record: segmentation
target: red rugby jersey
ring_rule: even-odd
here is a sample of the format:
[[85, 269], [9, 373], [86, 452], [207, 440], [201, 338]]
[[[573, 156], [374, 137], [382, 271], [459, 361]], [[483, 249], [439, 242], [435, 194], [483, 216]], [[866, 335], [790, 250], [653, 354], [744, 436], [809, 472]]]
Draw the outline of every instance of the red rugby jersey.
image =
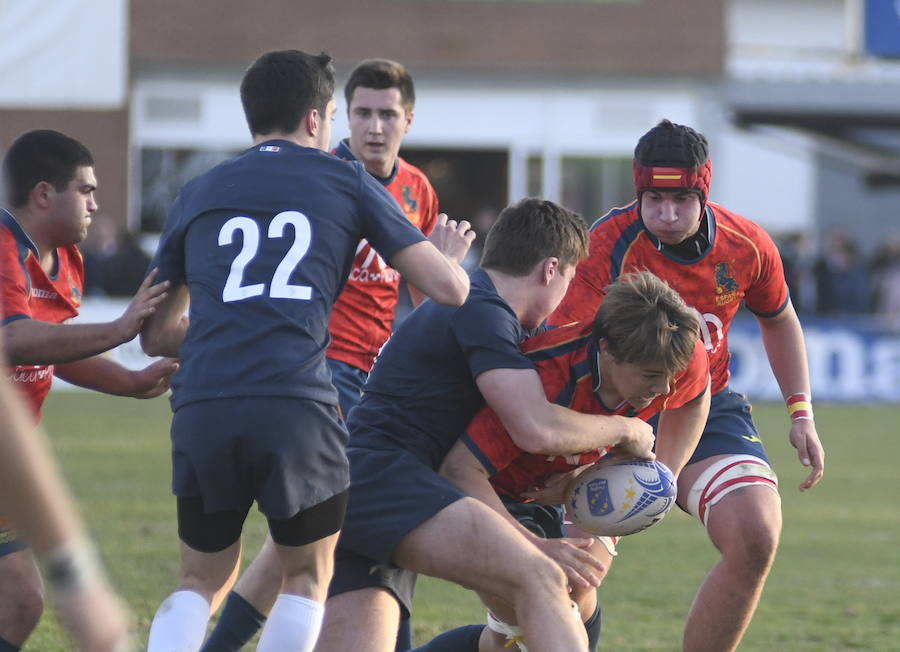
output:
[[[560, 327], [530, 338], [523, 343], [523, 351], [535, 364], [549, 401], [583, 413], [602, 415], [624, 415], [648, 420], [662, 410], [681, 407], [704, 392], [708, 381], [708, 360], [702, 344], [699, 339], [689, 366], [674, 378], [669, 393], [658, 397], [639, 412], [626, 403], [610, 410], [593, 394], [600, 381], [596, 345], [591, 335], [591, 324], [587, 322]], [[522, 492], [541, 485], [550, 475], [566, 472], [598, 460], [608, 449], [597, 449], [577, 455], [551, 456], [526, 453], [515, 444], [492, 409], [486, 405], [472, 421], [462, 439], [492, 476], [491, 483], [498, 492], [517, 499]]]
[[[37, 247], [9, 213], [0, 208], [0, 291], [2, 295], [2, 325], [20, 319], [34, 319], [47, 322], [62, 323], [77, 315], [81, 301], [84, 282], [84, 269], [81, 254], [74, 245], [57, 249], [57, 268], [54, 274], [48, 275], [41, 269]], [[39, 421], [41, 407], [50, 389], [54, 369], [53, 365], [20, 365], [9, 369], [10, 377], [24, 394], [36, 417]]]
[[[334, 305], [329, 324], [332, 341], [326, 353], [328, 358], [344, 362], [367, 372], [371, 370], [376, 355], [391, 333], [399, 291], [400, 275], [383, 260], [365, 239], [359, 245], [347, 283]], [[398, 158], [398, 168], [395, 176], [385, 187], [395, 198], [411, 222], [428, 236], [437, 222], [438, 204], [436, 194], [422, 171]], [[349, 149], [345, 146], [337, 149], [335, 153], [345, 159]]]
[[710, 358], [711, 390], [715, 394], [728, 384], [730, 356], [727, 343], [727, 335], [732, 321], [742, 302], [757, 316], [773, 317], [785, 309], [789, 297], [780, 256], [772, 239], [759, 225], [712, 202], [707, 203], [706, 213], [709, 224], [710, 246], [699, 259], [691, 261], [680, 259], [665, 248], [660, 251], [659, 242], [644, 226], [635, 202], [626, 207], [614, 209], [591, 226], [589, 258], [581, 263], [565, 297], [549, 321], [555, 325], [592, 318], [607, 285], [624, 272], [648, 270], [665, 280], [700, 314], [703, 340]]

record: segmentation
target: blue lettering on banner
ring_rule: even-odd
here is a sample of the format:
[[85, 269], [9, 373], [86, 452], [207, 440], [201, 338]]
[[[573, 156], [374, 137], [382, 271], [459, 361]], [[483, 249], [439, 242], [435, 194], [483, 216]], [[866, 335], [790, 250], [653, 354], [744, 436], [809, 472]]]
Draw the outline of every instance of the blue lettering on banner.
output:
[[873, 55], [887, 57], [900, 57], [900, 0], [867, 0], [865, 14], [865, 30], [866, 50]]
[[[900, 334], [886, 331], [873, 319], [860, 318], [848, 319], [834, 319], [801, 317], [805, 334], [812, 390], [815, 402], [900, 402]], [[734, 322], [729, 333], [729, 347], [732, 353], [731, 372], [731, 387], [746, 394], [752, 399], [781, 401], [783, 397], [771, 371], [755, 318], [742, 317]]]

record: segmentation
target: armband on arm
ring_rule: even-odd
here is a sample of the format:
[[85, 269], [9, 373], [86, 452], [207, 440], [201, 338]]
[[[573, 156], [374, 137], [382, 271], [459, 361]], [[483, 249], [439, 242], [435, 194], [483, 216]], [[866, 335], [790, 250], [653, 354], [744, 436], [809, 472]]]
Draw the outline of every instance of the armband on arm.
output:
[[803, 420], [813, 420], [813, 413], [811, 400], [811, 396], [806, 393], [796, 393], [791, 395], [786, 399], [786, 403], [790, 418], [792, 422]]

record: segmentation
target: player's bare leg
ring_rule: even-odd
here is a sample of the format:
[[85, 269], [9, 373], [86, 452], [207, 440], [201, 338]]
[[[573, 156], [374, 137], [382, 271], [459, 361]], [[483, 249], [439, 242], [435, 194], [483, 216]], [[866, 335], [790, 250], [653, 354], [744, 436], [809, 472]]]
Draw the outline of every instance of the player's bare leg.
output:
[[240, 539], [223, 550], [212, 553], [200, 552], [181, 542], [181, 581], [178, 589], [165, 600], [158, 610], [151, 626], [148, 645], [148, 652], [194, 651], [199, 649], [204, 638], [213, 600], [226, 586], [240, 560], [241, 544]]
[[[571, 590], [569, 597], [577, 605], [582, 621], [586, 623], [593, 617], [597, 608], [597, 590], [592, 587], [584, 587]], [[496, 596], [480, 593], [481, 600], [491, 612], [496, 619], [500, 620], [503, 624], [517, 626], [517, 622], [514, 607], [510, 602]], [[510, 648], [510, 640], [508, 635], [495, 631], [489, 626], [483, 630], [479, 643], [479, 652], [507, 652]], [[605, 566], [607, 570], [601, 573], [597, 572], [598, 578], [602, 581], [608, 573], [614, 557], [611, 551], [615, 550], [614, 545], [610, 540], [611, 548], [599, 540], [596, 540], [588, 551]], [[591, 535], [580, 530], [574, 526], [569, 526], [567, 535], [576, 538], [591, 538]]]
[[283, 571], [275, 545], [270, 536], [267, 536], [257, 555], [240, 576], [233, 590], [239, 594], [261, 614], [268, 615], [282, 589]]
[[337, 595], [327, 600], [325, 621], [316, 652], [344, 652], [348, 650], [391, 651], [395, 649], [398, 628], [400, 620], [400, 607], [395, 597], [386, 589], [376, 588], [369, 588]]
[[0, 638], [17, 647], [21, 647], [38, 623], [43, 610], [43, 594], [41, 578], [30, 550], [24, 549], [0, 557]]
[[396, 549], [395, 559], [401, 567], [454, 582], [481, 592], [506, 596], [515, 606], [515, 614], [531, 652], [570, 650], [574, 652], [587, 649], [587, 639], [584, 628], [577, 614], [572, 610], [564, 573], [556, 563], [523, 538], [514, 528], [488, 506], [473, 498], [465, 498], [450, 505], [408, 534]]
[[302, 546], [285, 546], [274, 544], [275, 551], [281, 563], [284, 578], [281, 594], [277, 597], [268, 620], [261, 634], [258, 650], [264, 652], [312, 651], [321, 631], [325, 602], [334, 567], [334, 552], [340, 532], [335, 533]]
[[[708, 518], [707, 529], [711, 540], [720, 552], [721, 558], [711, 570], [696, 594], [684, 631], [683, 648], [686, 652], [704, 651], [727, 652], [737, 648], [755, 612], [776, 553], [781, 531], [781, 505], [779, 495], [769, 487], [756, 485], [740, 488], [728, 494], [712, 507]], [[705, 465], [700, 462], [685, 468], [680, 479], [690, 487]]]

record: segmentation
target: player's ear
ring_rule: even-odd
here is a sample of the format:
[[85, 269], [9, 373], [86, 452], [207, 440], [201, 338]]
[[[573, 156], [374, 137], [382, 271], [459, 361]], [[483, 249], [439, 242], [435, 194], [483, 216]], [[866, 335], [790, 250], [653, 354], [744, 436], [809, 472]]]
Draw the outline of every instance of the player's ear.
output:
[[555, 275], [561, 273], [560, 263], [558, 258], [554, 257], [548, 257], [541, 263], [542, 275], [542, 284], [547, 285], [552, 281]]
[[50, 204], [55, 193], [55, 188], [49, 182], [41, 181], [34, 186], [29, 194], [30, 201], [39, 208], [46, 209]]
[[317, 109], [313, 108], [304, 116], [303, 125], [308, 135], [314, 137], [318, 134], [321, 126], [321, 121], [323, 117]]
[[406, 113], [406, 117], [405, 124], [404, 133], [408, 133], [410, 129], [414, 119], [414, 109], [409, 109]]

